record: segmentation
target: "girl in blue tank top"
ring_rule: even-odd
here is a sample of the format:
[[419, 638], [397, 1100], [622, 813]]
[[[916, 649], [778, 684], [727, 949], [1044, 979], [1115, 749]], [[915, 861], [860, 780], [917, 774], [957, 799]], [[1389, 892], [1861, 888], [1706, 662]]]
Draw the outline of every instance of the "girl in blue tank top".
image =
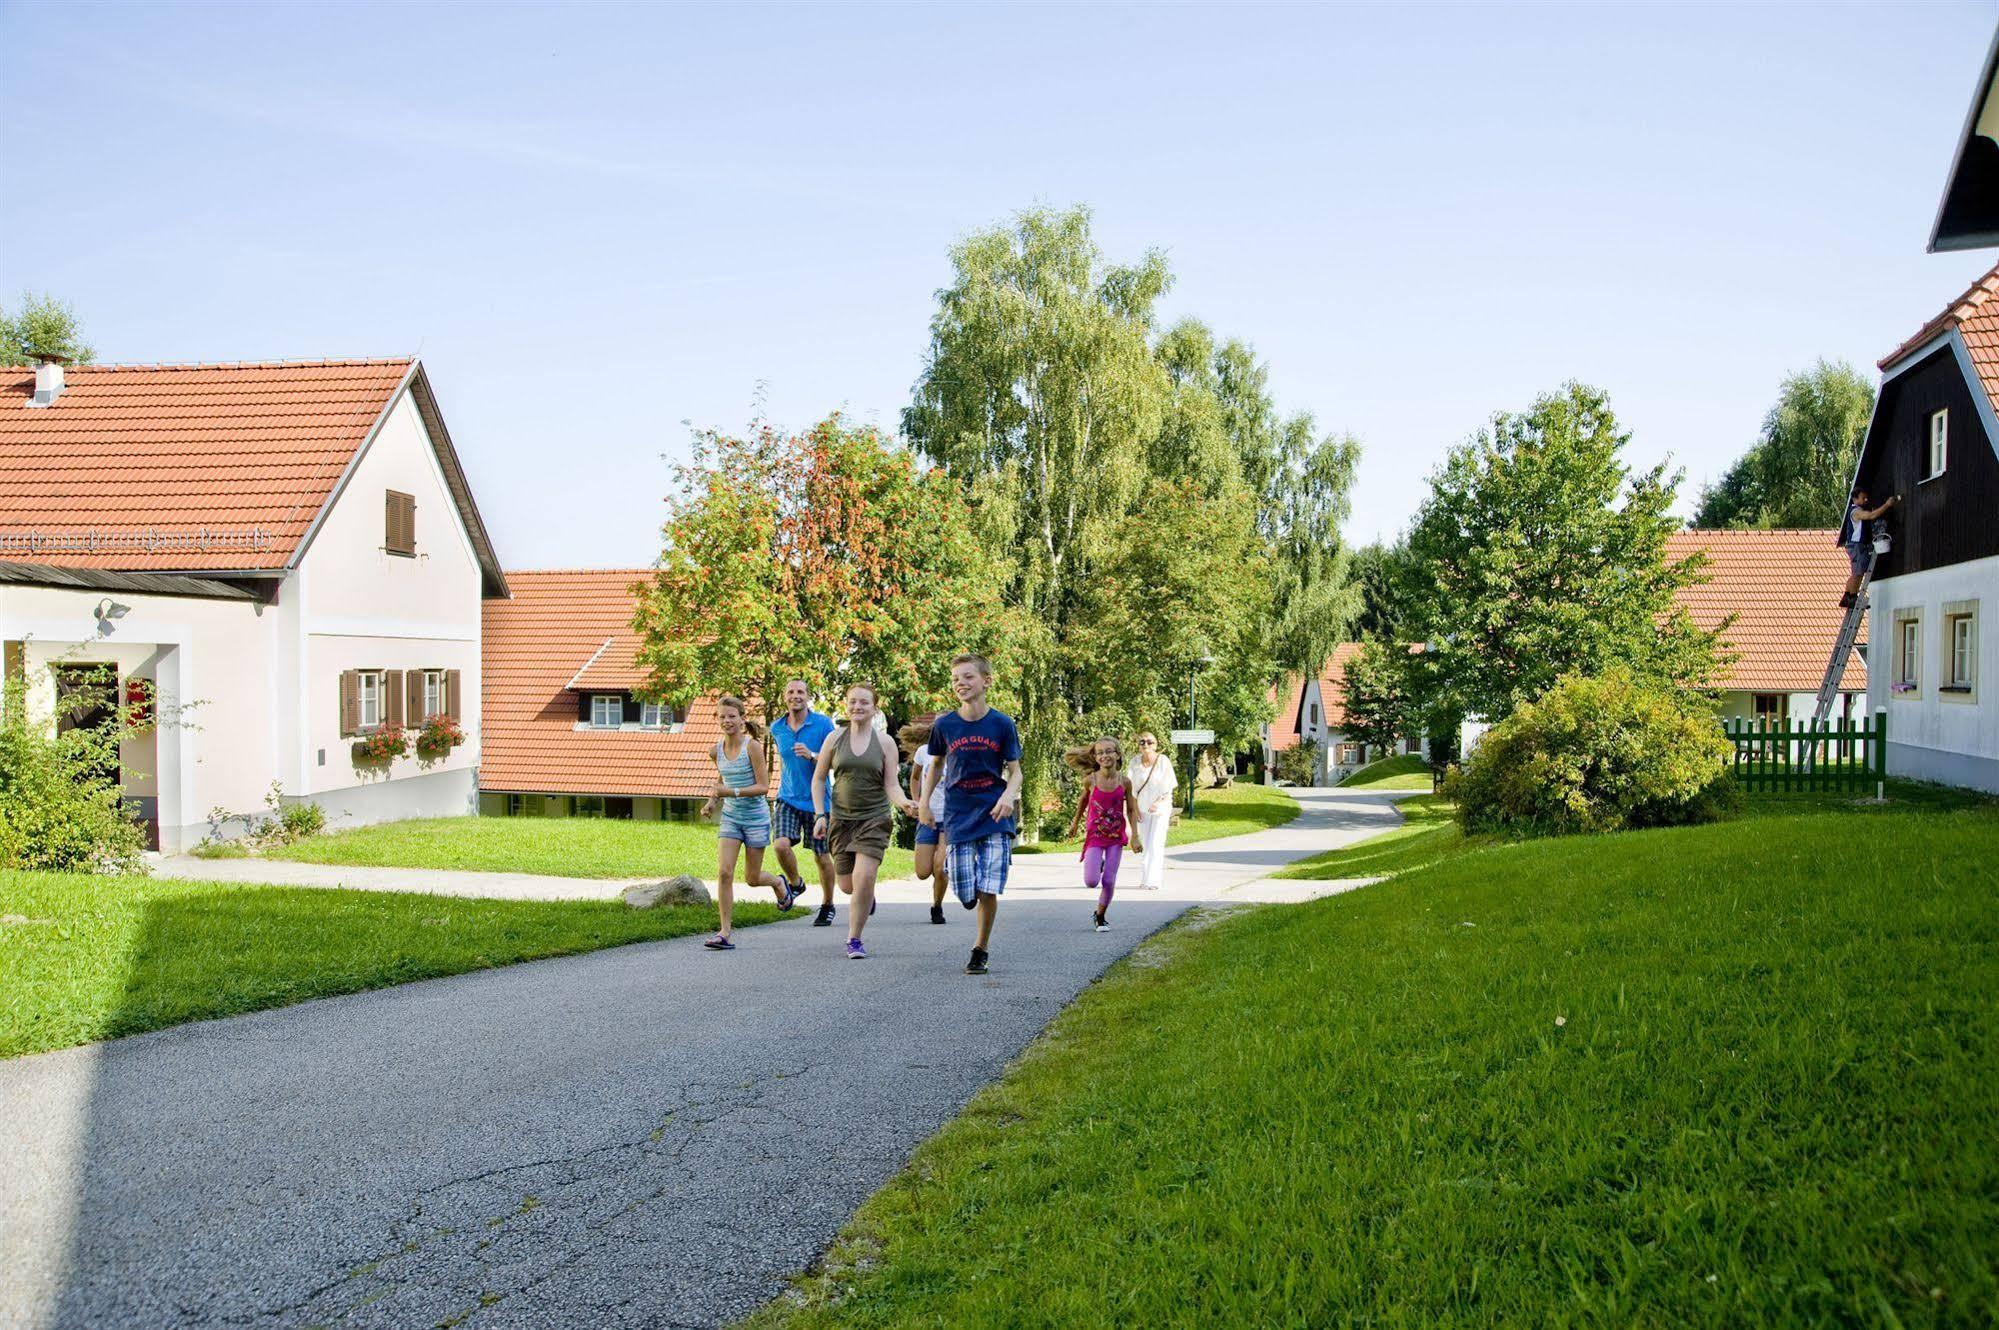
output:
[[767, 800], [768, 780], [759, 727], [747, 720], [742, 700], [726, 695], [717, 701], [717, 719], [724, 738], [710, 751], [717, 765], [717, 780], [702, 810], [704, 818], [719, 815], [717, 898], [720, 931], [703, 945], [717, 951], [734, 949], [731, 933], [735, 871], [739, 854], [747, 859], [745, 879], [751, 885], [769, 886], [775, 891], [780, 911], [790, 910], [795, 897], [782, 877], [764, 872], [761, 861], [771, 838], [771, 818]]

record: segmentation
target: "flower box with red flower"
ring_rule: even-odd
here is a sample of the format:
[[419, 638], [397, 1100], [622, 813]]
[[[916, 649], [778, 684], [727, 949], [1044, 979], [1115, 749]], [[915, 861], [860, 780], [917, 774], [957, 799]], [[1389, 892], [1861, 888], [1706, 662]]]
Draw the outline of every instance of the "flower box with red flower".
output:
[[453, 748], [464, 742], [465, 736], [462, 728], [456, 720], [446, 715], [439, 714], [428, 717], [423, 723], [416, 736], [416, 750], [419, 757], [433, 759], [444, 756]]
[[385, 763], [408, 753], [409, 743], [407, 732], [402, 727], [385, 725], [368, 732], [356, 740], [353, 746], [354, 761], [365, 763]]

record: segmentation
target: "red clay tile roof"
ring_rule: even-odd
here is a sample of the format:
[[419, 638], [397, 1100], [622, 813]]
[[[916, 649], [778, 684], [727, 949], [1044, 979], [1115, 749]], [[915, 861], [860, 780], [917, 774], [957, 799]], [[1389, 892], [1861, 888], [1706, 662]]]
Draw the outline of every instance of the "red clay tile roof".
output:
[[1953, 326], [1959, 331], [1988, 397], [1999, 407], [1999, 299], [1999, 266], [1995, 266], [1914, 335], [1879, 362], [1879, 368], [1886, 371], [1925, 343]]
[[634, 606], [629, 586], [650, 576], [647, 568], [508, 572], [511, 598], [484, 601], [480, 786], [489, 791], [688, 797], [706, 797], [715, 774], [708, 750], [721, 737], [712, 698], [695, 702], [680, 733], [577, 730], [578, 697], [568, 685], [580, 675], [584, 689], [629, 690], [639, 677], [630, 657], [637, 644], [630, 627]]
[[[1706, 582], [1682, 590], [1677, 597], [1701, 627], [1712, 629], [1731, 611], [1739, 617], [1724, 636], [1739, 655], [1723, 684], [1727, 689], [1757, 692], [1816, 692], [1843, 619], [1837, 603], [1849, 569], [1844, 553], [1834, 545], [1834, 529], [1814, 530], [1690, 530], [1671, 534], [1666, 556], [1677, 561], [1699, 551], [1707, 554]], [[1858, 692], [1866, 688], [1865, 668], [1858, 652], [1848, 659], [1842, 688]], [[1864, 622], [1860, 642], [1867, 641]]]
[[[10, 555], [45, 563], [131, 570], [259, 570], [284, 568], [361, 444], [413, 367], [410, 358], [375, 360], [173, 366], [76, 366], [65, 369], [65, 390], [49, 407], [32, 408], [33, 369], [0, 368], [0, 557], [10, 557], [8, 539], [30, 532], [82, 541], [86, 548], [24, 547]], [[174, 537], [163, 545], [144, 539], [149, 530]], [[205, 549], [198, 536], [203, 529], [213, 533]]]
[[[1273, 751], [1284, 751], [1299, 742], [1299, 723], [1304, 702], [1305, 680], [1303, 674], [1288, 675], [1271, 689], [1270, 698], [1280, 708], [1270, 727], [1270, 745]], [[1360, 652], [1362, 643], [1352, 642], [1337, 645], [1322, 671], [1319, 680], [1320, 701], [1325, 710], [1324, 725], [1330, 729], [1339, 729], [1344, 723], [1344, 697], [1342, 682], [1346, 665]]]

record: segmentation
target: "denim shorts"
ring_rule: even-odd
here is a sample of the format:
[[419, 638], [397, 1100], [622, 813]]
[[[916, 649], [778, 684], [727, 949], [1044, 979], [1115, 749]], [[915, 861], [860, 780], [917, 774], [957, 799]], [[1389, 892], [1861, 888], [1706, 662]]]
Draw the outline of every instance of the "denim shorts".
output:
[[919, 822], [915, 831], [915, 839], [914, 843], [918, 846], [934, 846], [940, 844], [940, 829], [934, 825], [926, 825]]
[[771, 837], [771, 824], [768, 817], [746, 821], [724, 814], [720, 819], [718, 829], [718, 839], [735, 839], [747, 848], [762, 849], [769, 844]]
[[1853, 574], [1858, 575], [1867, 572], [1873, 552], [1871, 541], [1857, 544], [1849, 544], [1847, 548], [1849, 556], [1850, 570]]

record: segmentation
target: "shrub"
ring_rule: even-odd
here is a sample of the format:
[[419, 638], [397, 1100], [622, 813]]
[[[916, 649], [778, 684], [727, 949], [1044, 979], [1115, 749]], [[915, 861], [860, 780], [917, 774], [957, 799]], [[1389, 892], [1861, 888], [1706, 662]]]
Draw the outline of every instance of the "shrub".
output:
[[1278, 752], [1276, 760], [1276, 779], [1298, 786], [1311, 786], [1318, 766], [1319, 744], [1317, 740], [1305, 740]]
[[1526, 704], [1485, 734], [1468, 765], [1452, 774], [1446, 785], [1465, 831], [1529, 835], [1553, 835], [1714, 821], [1733, 808], [1736, 796], [1726, 769], [1732, 752], [1710, 706], [1697, 697], [1638, 682], [1629, 670], [1617, 666], [1597, 677], [1565, 676], [1537, 701]]
[[[59, 698], [54, 717], [30, 713], [25, 679], [18, 675], [0, 681], [0, 868], [92, 872], [140, 871], [143, 866], [144, 834], [127, 814], [115, 773], [121, 740], [150, 727], [151, 693], [143, 684], [130, 697], [118, 698], [108, 666]], [[102, 722], [61, 728], [62, 719], [81, 721], [95, 714]]]

